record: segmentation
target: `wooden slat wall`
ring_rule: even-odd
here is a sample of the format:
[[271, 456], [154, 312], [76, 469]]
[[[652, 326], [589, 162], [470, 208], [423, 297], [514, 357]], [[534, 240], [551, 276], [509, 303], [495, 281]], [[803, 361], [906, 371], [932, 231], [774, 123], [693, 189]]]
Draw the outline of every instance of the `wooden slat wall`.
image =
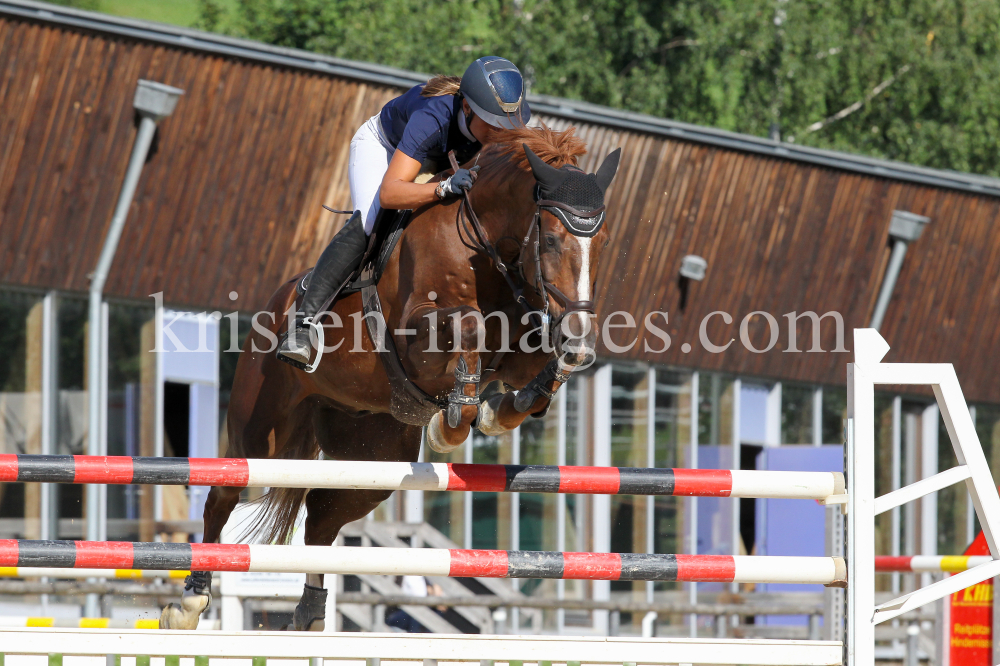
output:
[[321, 202], [342, 209], [350, 205], [345, 166], [353, 132], [399, 91], [355, 82], [20, 21], [0, 20], [0, 281], [83, 290], [97, 260], [136, 134], [131, 102], [138, 79], [145, 78], [176, 86], [187, 91], [174, 114], [161, 124], [154, 155], [146, 166], [107, 286], [108, 294], [138, 298], [163, 290], [167, 302], [183, 305], [229, 306], [228, 292], [237, 290], [240, 309], [260, 308], [280, 280], [312, 262], [344, 219], [321, 210]]
[[[321, 211], [321, 202], [341, 209], [349, 205], [346, 168], [350, 137], [397, 89], [3, 17], [0, 21], [0, 282], [85, 291], [115, 203], [135, 134], [131, 100], [138, 78], [157, 80], [187, 90], [174, 115], [162, 123], [157, 152], [146, 166], [106, 291], [112, 295], [139, 299], [162, 290], [168, 303], [194, 307], [258, 309], [281, 280], [311, 264], [344, 218]], [[890, 360], [954, 361], [970, 399], [1000, 403], [999, 374], [992, 357], [1000, 331], [1000, 228], [996, 223], [999, 199], [855, 174], [596, 125], [578, 127], [591, 149], [583, 164], [592, 171], [610, 150], [622, 145], [625, 155], [608, 202], [613, 236], [598, 274], [601, 315], [627, 310], [639, 321], [651, 310], [668, 311], [672, 346], [662, 354], [644, 352], [642, 340], [624, 357], [794, 381], [842, 384], [849, 353], [786, 353], [786, 312], [841, 312], [850, 349], [850, 328], [867, 325], [889, 256], [888, 229], [892, 209], [904, 209], [933, 218], [921, 239], [910, 247], [882, 332], [893, 347]], [[752, 354], [739, 341], [740, 319], [758, 309], [775, 315], [781, 330], [778, 345], [770, 353]], [[679, 264], [685, 254], [703, 255], [710, 263], [706, 280], [690, 284], [685, 310], [680, 311]], [[707, 331], [716, 344], [737, 338], [725, 353], [709, 354], [698, 341], [700, 322], [714, 310], [732, 314], [732, 326], [714, 317]], [[768, 324], [757, 316], [748, 330], [758, 348], [767, 345]], [[799, 349], [811, 347], [810, 326], [799, 325]], [[823, 348], [833, 350], [833, 326], [824, 322]], [[544, 118], [551, 126], [566, 127], [565, 119]]]

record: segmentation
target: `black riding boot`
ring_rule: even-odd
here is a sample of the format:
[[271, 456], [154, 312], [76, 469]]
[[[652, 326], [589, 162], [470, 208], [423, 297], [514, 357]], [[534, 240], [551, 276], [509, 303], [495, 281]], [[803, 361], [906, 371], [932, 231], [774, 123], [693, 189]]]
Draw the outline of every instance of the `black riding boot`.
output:
[[303, 369], [309, 364], [313, 351], [307, 323], [313, 319], [330, 296], [337, 290], [354, 274], [361, 262], [368, 243], [360, 211], [355, 211], [348, 222], [334, 237], [321, 255], [307, 281], [306, 291], [302, 299], [301, 308], [296, 316], [295, 329], [283, 338], [276, 352], [279, 359]]

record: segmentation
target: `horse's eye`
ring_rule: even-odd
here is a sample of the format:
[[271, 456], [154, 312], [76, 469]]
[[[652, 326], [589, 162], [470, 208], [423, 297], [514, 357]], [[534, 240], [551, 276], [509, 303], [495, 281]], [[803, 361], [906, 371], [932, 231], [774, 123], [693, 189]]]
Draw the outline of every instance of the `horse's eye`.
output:
[[551, 249], [555, 248], [557, 243], [555, 237], [551, 235], [546, 235], [545, 239], [545, 243], [547, 248]]

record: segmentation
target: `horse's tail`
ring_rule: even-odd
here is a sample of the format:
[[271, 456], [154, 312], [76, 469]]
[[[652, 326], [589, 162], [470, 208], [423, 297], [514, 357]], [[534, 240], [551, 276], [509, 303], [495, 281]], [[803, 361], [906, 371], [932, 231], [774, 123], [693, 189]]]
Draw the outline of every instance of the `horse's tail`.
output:
[[[308, 489], [300, 488], [270, 488], [264, 495], [255, 501], [260, 504], [260, 509], [255, 520], [241, 537], [240, 542], [246, 542], [245, 537], [252, 537], [254, 542], [284, 545], [290, 543], [300, 509], [305, 499]], [[282, 459], [305, 460], [313, 460], [317, 458], [320, 450], [316, 440], [310, 432], [308, 436], [297, 438], [297, 444], [286, 447], [277, 457]]]

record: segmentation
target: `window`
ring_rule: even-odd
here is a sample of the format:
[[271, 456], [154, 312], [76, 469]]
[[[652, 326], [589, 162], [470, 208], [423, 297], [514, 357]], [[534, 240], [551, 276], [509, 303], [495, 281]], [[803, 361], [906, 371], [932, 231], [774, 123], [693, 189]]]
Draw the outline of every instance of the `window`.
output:
[[[41, 354], [43, 309], [41, 298], [35, 294], [13, 291], [0, 291], [0, 347], [4, 352], [0, 357], [0, 454], [42, 454], [42, 369]], [[13, 536], [37, 539], [41, 536], [40, 484], [4, 483], [0, 487], [0, 532]]]
[[813, 441], [813, 431], [814, 401], [815, 389], [811, 387], [783, 383], [781, 387], [781, 444], [802, 445], [811, 445]]

